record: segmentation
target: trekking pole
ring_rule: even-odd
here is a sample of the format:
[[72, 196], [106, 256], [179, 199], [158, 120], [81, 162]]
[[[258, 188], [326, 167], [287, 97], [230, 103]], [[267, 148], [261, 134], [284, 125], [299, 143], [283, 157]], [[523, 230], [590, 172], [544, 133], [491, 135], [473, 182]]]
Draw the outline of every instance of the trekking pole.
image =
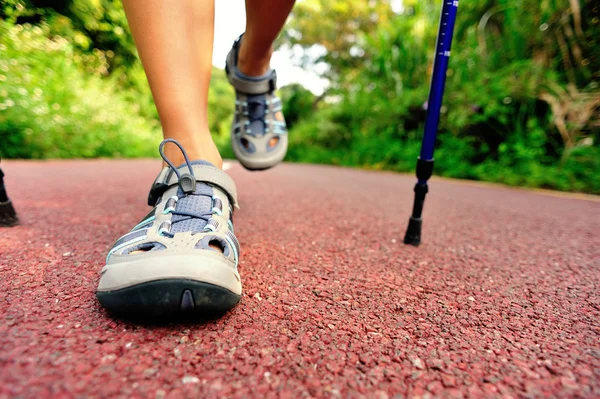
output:
[[427, 181], [432, 175], [434, 161], [433, 157], [437, 130], [439, 122], [448, 64], [458, 5], [458, 1], [450, 0], [443, 0], [436, 46], [433, 69], [427, 107], [426, 119], [420, 155], [417, 162], [416, 173], [418, 181], [414, 188], [415, 194], [413, 208], [404, 240], [405, 244], [418, 246], [421, 241], [422, 213], [425, 197], [428, 191]]
[[9, 198], [8, 198], [4, 184], [4, 174], [0, 168], [0, 226], [12, 226], [17, 225], [19, 221], [15, 210]]

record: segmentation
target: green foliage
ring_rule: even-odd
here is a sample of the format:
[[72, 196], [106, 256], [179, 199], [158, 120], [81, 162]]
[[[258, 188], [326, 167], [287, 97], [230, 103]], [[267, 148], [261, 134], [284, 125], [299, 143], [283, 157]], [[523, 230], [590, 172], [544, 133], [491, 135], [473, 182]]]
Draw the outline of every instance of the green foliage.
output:
[[[6, 19], [1, 22], [0, 75], [2, 86], [0, 93], [0, 156], [12, 158], [89, 157], [106, 156], [157, 156], [156, 146], [160, 138], [159, 118], [143, 68], [137, 57], [120, 1], [101, 0], [52, 2], [35, 2], [52, 8], [36, 7], [23, 0], [9, 0], [0, 7], [0, 15]], [[233, 113], [232, 101], [234, 93], [222, 70], [214, 68], [209, 97], [209, 126], [224, 156], [233, 157], [229, 144], [229, 129]]]
[[[479, 2], [461, 2], [456, 29], [437, 146], [435, 172], [444, 176], [501, 182], [516, 185], [600, 193], [600, 88], [600, 59], [596, 44], [600, 33], [600, 10], [592, 0], [572, 0], [568, 2], [486, 0]], [[116, 156], [155, 156], [160, 130], [157, 112], [131, 37], [120, 0], [4, 0], [0, 7], [0, 156], [30, 158]], [[296, 4], [292, 19], [278, 44], [297, 45], [309, 51], [315, 43], [327, 50], [320, 60], [330, 66], [324, 74], [332, 84], [326, 93], [318, 98], [298, 85], [280, 88], [286, 120], [291, 130], [288, 160], [413, 172], [420, 145], [440, 3], [433, 0], [403, 0], [400, 12], [392, 7], [397, 1], [305, 0]], [[223, 157], [233, 157], [229, 143], [234, 94], [222, 71], [214, 69], [209, 96], [209, 124]]]
[[17, 24], [29, 24], [36, 25], [43, 22], [49, 27], [49, 35], [70, 38], [74, 48], [80, 52], [87, 53], [97, 50], [105, 51], [109, 58], [108, 69], [120, 66], [131, 66], [137, 62], [135, 46], [129, 31], [121, 0], [6, 0], [0, 8], [0, 18], [4, 18], [9, 22]]
[[228, 81], [224, 71], [213, 67], [209, 93], [209, 127], [213, 138], [223, 158], [235, 158], [230, 143], [230, 131], [233, 118], [235, 91]]
[[105, 55], [99, 50], [90, 55], [80, 56], [71, 41], [58, 35], [48, 40], [49, 26], [42, 24], [38, 26], [16, 25], [0, 22], [3, 40], [0, 49], [0, 79], [3, 83], [0, 92], [0, 155], [6, 157], [35, 158], [50, 157], [149, 156], [155, 154], [155, 144], [159, 135], [157, 122], [141, 116], [136, 106], [127, 100], [128, 95], [116, 90], [115, 82], [102, 76], [106, 67]]
[[283, 107], [283, 113], [289, 130], [294, 127], [298, 121], [309, 118], [316, 106], [317, 97], [310, 91], [298, 84], [291, 84], [281, 88], [278, 93], [282, 101]]
[[[595, 43], [599, 20], [590, 13], [584, 14], [560, 4], [527, 0], [522, 2], [469, 2], [460, 8], [448, 78], [436, 155], [436, 173], [452, 177], [502, 182], [506, 184], [600, 193], [597, 181], [600, 155], [598, 124], [598, 108], [600, 104], [599, 77], [590, 66], [597, 61], [597, 55], [591, 52], [590, 43]], [[439, 13], [437, 1], [404, 1], [405, 12], [387, 18], [390, 22], [381, 24], [352, 40], [364, 54], [353, 66], [336, 64], [344, 84], [337, 86], [334, 104], [322, 108], [292, 128], [289, 159], [406, 171], [414, 171], [414, 160], [418, 154], [425, 115], [424, 105], [426, 101]], [[326, 39], [335, 32], [319, 22], [312, 33], [318, 42], [320, 34]], [[323, 7], [328, 7], [327, 2], [314, 0]], [[590, 2], [582, 5], [592, 11]], [[335, 42], [329, 50], [336, 51]]]
[[84, 50], [89, 50], [93, 48], [112, 52], [111, 66], [130, 66], [137, 63], [136, 51], [132, 37], [130, 33], [121, 0], [78, 0], [69, 2], [64, 14], [71, 22], [79, 37], [90, 38], [88, 46], [80, 46]]
[[304, 0], [296, 4], [292, 12], [292, 17], [280, 41], [293, 46], [297, 44], [309, 48], [316, 44], [323, 46], [327, 51], [320, 61], [326, 62], [330, 67], [329, 76], [334, 78], [332, 83], [336, 86], [344, 83], [344, 79], [338, 79], [343, 72], [348, 73], [362, 64], [359, 37], [360, 32], [373, 32], [377, 27], [387, 24], [392, 13], [390, 0], [366, 1], [327, 0]]

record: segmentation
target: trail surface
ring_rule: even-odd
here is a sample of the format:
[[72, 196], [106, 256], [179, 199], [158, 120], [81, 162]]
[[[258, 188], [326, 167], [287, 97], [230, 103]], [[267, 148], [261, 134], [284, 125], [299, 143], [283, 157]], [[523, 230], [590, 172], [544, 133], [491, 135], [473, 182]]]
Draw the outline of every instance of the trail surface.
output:
[[229, 171], [237, 182], [242, 209], [235, 215], [236, 230], [242, 246], [241, 272], [245, 291], [241, 304], [219, 320], [197, 325], [141, 326], [112, 319], [96, 302], [94, 293], [108, 247], [147, 214], [146, 195], [158, 169], [157, 161], [101, 161], [3, 162], [9, 192], [23, 222], [18, 228], [0, 229], [0, 397], [54, 398], [69, 397], [178, 398], [182, 397], [287, 398], [316, 397], [383, 398], [402, 397], [600, 397], [600, 201], [550, 196], [530, 191], [438, 180], [432, 183], [425, 210], [424, 242], [418, 249], [401, 244], [412, 201], [413, 176], [316, 166], [284, 164], [268, 172], [249, 173], [234, 163]]

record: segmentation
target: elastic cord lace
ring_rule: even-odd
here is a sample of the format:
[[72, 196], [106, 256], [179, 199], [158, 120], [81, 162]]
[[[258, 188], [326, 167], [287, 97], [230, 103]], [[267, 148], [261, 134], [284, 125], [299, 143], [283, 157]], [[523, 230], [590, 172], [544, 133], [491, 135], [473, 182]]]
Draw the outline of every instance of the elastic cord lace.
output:
[[[169, 166], [172, 169], [179, 179], [180, 177], [179, 172], [172, 162], [168, 159], [164, 153], [164, 145], [169, 142], [173, 143], [179, 148], [183, 155], [191, 175], [195, 178], [194, 172], [190, 161], [184, 148], [180, 144], [180, 143], [173, 139], [166, 139], [159, 145], [159, 152], [162, 158]], [[191, 219], [200, 219], [206, 222], [209, 220], [212, 215], [212, 211], [207, 213], [200, 213], [171, 210], [168, 212], [175, 216], [184, 216], [180, 219], [175, 221], [171, 220], [171, 227], [176, 224]], [[185, 193], [182, 195], [177, 195], [178, 200], [190, 196], [207, 196], [212, 198], [211, 196], [206, 194]], [[168, 232], [163, 232], [162, 235], [172, 238], [174, 237], [174, 233]], [[192, 232], [193, 235], [198, 232]]]

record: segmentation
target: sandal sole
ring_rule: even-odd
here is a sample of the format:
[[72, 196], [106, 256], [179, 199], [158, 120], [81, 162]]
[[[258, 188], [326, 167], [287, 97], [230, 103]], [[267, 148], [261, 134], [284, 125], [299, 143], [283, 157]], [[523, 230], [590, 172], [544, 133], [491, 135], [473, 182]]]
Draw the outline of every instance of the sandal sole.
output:
[[165, 279], [141, 283], [133, 286], [111, 291], [100, 291], [96, 293], [97, 298], [102, 305], [111, 313], [124, 316], [133, 316], [137, 318], [145, 318], [149, 317], [165, 319], [184, 318], [198, 318], [218, 316], [223, 314], [240, 302], [241, 295], [236, 294], [225, 288], [213, 284], [187, 279]]

